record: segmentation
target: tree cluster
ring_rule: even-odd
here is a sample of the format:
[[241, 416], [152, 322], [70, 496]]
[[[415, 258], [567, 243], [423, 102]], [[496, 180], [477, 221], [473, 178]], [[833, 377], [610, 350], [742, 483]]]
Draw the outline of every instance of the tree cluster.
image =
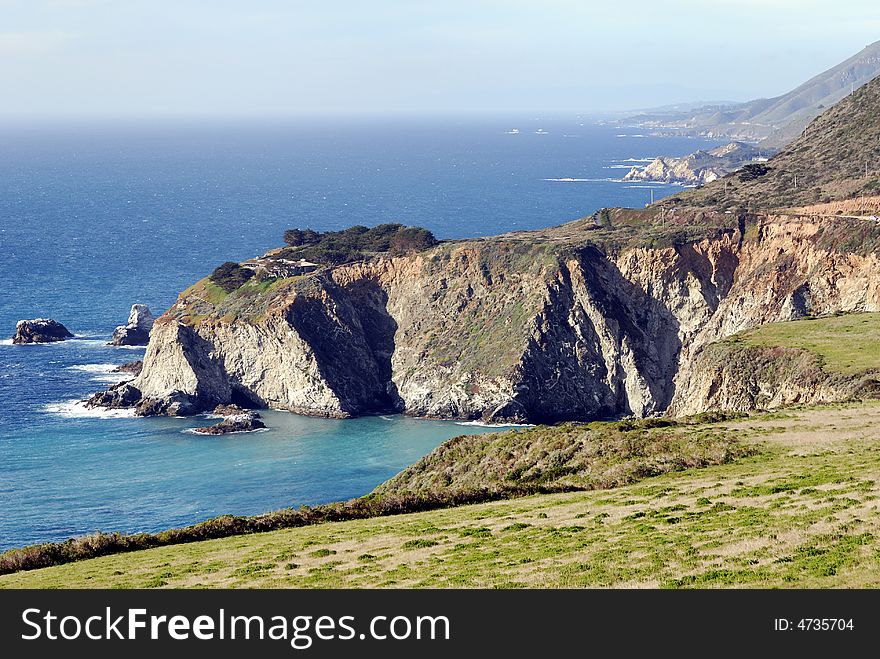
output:
[[370, 254], [385, 253], [400, 255], [425, 250], [436, 245], [438, 241], [429, 230], [419, 227], [409, 227], [399, 224], [382, 224], [371, 228], [359, 225], [340, 231], [318, 232], [308, 229], [290, 229], [284, 232], [284, 242], [295, 250], [294, 256], [323, 265], [330, 265], [366, 259]]

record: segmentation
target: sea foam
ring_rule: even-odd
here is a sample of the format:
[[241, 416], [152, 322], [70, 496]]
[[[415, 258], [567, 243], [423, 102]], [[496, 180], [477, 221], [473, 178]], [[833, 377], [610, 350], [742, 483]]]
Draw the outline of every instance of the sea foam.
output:
[[135, 409], [122, 409], [90, 408], [85, 405], [85, 401], [79, 400], [72, 400], [46, 405], [43, 409], [45, 412], [65, 418], [128, 418], [135, 417]]
[[94, 381], [108, 383], [115, 383], [135, 378], [132, 373], [120, 372], [113, 372], [119, 365], [112, 363], [102, 363], [98, 364], [80, 364], [67, 367], [70, 370], [82, 371], [92, 375], [91, 380]]

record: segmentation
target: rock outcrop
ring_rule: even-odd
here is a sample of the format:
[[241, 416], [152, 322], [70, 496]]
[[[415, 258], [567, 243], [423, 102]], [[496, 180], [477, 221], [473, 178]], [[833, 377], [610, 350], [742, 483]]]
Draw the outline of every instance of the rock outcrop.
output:
[[870, 370], [853, 375], [847, 375], [827, 370], [821, 359], [809, 351], [784, 347], [745, 347], [725, 342], [718, 342], [699, 350], [679, 378], [675, 399], [668, 413], [681, 416], [716, 410], [733, 411], [749, 411], [759, 409], [773, 409], [796, 404], [813, 405], [859, 399], [880, 397], [880, 372]]
[[[345, 265], [298, 277], [248, 283], [232, 293], [219, 293], [204, 280], [187, 290], [155, 325], [140, 377], [106, 393], [110, 406], [126, 401], [142, 414], [192, 414], [232, 402], [336, 418], [396, 410], [415, 416], [535, 422], [647, 415], [701, 407], [709, 395], [690, 383], [702, 377], [698, 351], [721, 338], [781, 318], [880, 309], [880, 262], [870, 240], [857, 250], [847, 246], [852, 230], [880, 232], [880, 227], [863, 220], [792, 215], [738, 216], [720, 213], [683, 216], [665, 209], [641, 230], [639, 241], [628, 243], [635, 211], [612, 212], [607, 231], [588, 219], [546, 231], [441, 245], [419, 254]], [[706, 236], [679, 242], [674, 236], [700, 225]]]
[[127, 324], [122, 326], [118, 326], [114, 331], [109, 345], [122, 346], [146, 346], [149, 341], [150, 332], [154, 323], [154, 317], [147, 306], [142, 304], [133, 304], [131, 309]]
[[65, 326], [55, 320], [43, 318], [28, 320], [22, 320], [17, 322], [15, 333], [12, 340], [14, 344], [23, 344], [46, 343], [63, 341], [74, 336]]
[[139, 375], [142, 372], [143, 364], [142, 360], [135, 360], [137, 361], [128, 362], [120, 365], [111, 370], [112, 373], [126, 373], [135, 376]]
[[707, 151], [700, 150], [680, 158], [662, 156], [657, 158], [644, 167], [634, 167], [624, 176], [624, 181], [637, 181], [671, 183], [686, 185], [704, 185], [740, 168], [749, 163], [767, 161], [768, 152], [742, 142], [735, 142]]
[[266, 427], [259, 413], [252, 410], [244, 409], [236, 405], [218, 405], [213, 411], [214, 415], [224, 417], [221, 421], [211, 426], [196, 428], [192, 431], [199, 434], [214, 435], [222, 435], [236, 433], [252, 432]]

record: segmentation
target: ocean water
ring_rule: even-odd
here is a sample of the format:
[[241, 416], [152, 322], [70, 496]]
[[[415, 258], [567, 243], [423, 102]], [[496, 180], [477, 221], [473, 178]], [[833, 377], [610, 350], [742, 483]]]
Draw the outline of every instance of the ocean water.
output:
[[[221, 513], [252, 514], [290, 505], [313, 504], [362, 495], [449, 437], [487, 430], [449, 422], [417, 420], [397, 416], [338, 421], [267, 412], [268, 431], [217, 438], [200, 437], [185, 430], [208, 419], [140, 419], [114, 415], [87, 415], [74, 402], [114, 381], [110, 366], [141, 357], [143, 350], [106, 347], [112, 327], [125, 321], [131, 303], [143, 302], [158, 314], [172, 305], [177, 293], [224, 261], [244, 259], [278, 245], [284, 229], [296, 226], [324, 230], [391, 222], [427, 226], [440, 238], [460, 238], [547, 227], [580, 217], [605, 206], [639, 206], [678, 190], [677, 186], [624, 184], [619, 180], [631, 165], [660, 154], [679, 155], [714, 144], [700, 140], [633, 136], [580, 119], [468, 119], [277, 121], [139, 122], [0, 125], [0, 497], [0, 549], [103, 530], [150, 531], [195, 522]], [[62, 322], [79, 337], [60, 345], [9, 346], [17, 319], [49, 316]]]

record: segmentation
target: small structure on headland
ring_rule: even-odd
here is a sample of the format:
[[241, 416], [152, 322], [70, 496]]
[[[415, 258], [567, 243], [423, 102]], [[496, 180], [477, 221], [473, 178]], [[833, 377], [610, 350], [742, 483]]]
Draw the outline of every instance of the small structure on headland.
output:
[[304, 275], [315, 271], [319, 269], [321, 265], [302, 259], [295, 260], [282, 258], [270, 258], [260, 257], [240, 263], [242, 267], [251, 269], [255, 272], [270, 278], [283, 278]]

